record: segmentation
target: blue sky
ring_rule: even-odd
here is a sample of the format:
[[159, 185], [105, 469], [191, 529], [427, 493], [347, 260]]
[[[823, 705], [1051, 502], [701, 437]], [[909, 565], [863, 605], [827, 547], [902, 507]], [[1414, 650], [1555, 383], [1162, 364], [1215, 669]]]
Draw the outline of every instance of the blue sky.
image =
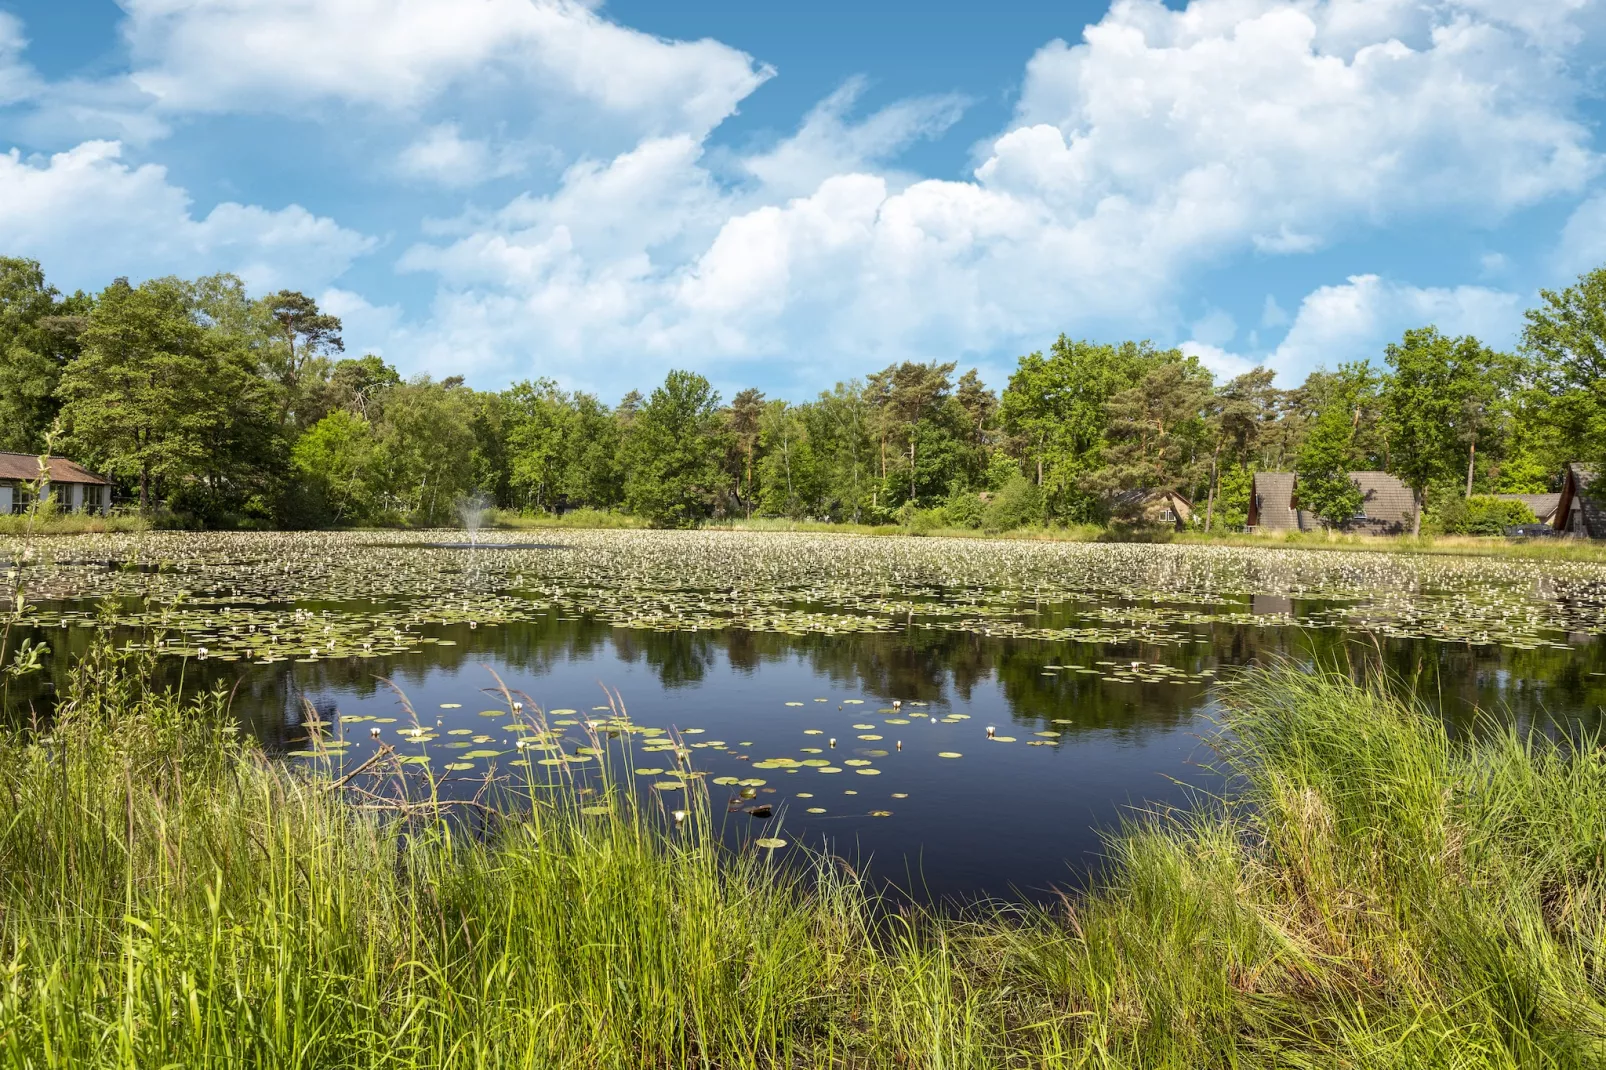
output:
[[1222, 376], [1265, 362], [1290, 384], [1316, 366], [1380, 354], [1385, 342], [1424, 322], [1510, 346], [1536, 293], [1606, 262], [1606, 190], [1598, 131], [1606, 0], [1238, 0], [954, 3], [488, 0], [0, 0], [0, 253], [38, 257], [61, 288], [97, 288], [113, 277], [236, 271], [255, 290], [303, 288], [346, 319], [348, 349], [380, 352], [408, 373], [461, 374], [485, 389], [541, 374], [612, 398], [680, 366], [704, 371], [727, 393], [749, 384], [795, 398], [900, 359], [956, 359], [1001, 388], [1016, 357], [1065, 333], [1104, 340], [1143, 336], [1196, 353]]

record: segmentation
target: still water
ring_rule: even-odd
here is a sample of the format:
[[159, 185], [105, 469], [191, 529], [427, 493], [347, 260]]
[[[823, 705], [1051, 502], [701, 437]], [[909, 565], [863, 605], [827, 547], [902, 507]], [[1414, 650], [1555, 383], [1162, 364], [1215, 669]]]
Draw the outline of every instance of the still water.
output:
[[[831, 852], [920, 898], [1046, 897], [1098, 868], [1106, 836], [1142, 812], [1206, 804], [1223, 783], [1212, 767], [1216, 685], [1250, 665], [1278, 657], [1354, 670], [1383, 668], [1462, 732], [1476, 727], [1475, 709], [1548, 731], [1557, 724], [1594, 729], [1606, 698], [1606, 641], [1596, 634], [1558, 629], [1542, 643], [1469, 642], [1335, 626], [1335, 598], [1248, 592], [1190, 603], [1185, 592], [1166, 603], [1183, 626], [1155, 632], [1153, 593], [1118, 598], [1057, 590], [1009, 608], [993, 598], [987, 615], [956, 626], [941, 610], [963, 601], [967, 592], [929, 589], [876, 631], [810, 630], [788, 622], [783, 630], [629, 625], [641, 612], [597, 595], [557, 604], [532, 594], [528, 610], [413, 619], [406, 649], [373, 651], [326, 639], [297, 657], [200, 657], [201, 644], [226, 639], [213, 619], [243, 612], [239, 567], [222, 595], [229, 607], [185, 609], [175, 628], [196, 630], [181, 658], [163, 662], [175, 683], [229, 691], [233, 711], [272, 753], [293, 756], [308, 749], [308, 718], [327, 723], [324, 736], [348, 741], [337, 762], [354, 769], [381, 743], [424, 759], [446, 794], [473, 793], [489, 771], [506, 772], [522, 759], [501, 687], [542, 709], [573, 753], [587, 721], [609, 717], [607, 688], [615, 690], [635, 724], [668, 730], [682, 742], [732, 843], [764, 835]], [[37, 633], [52, 645], [55, 681], [87, 642], [85, 598], [58, 600]], [[302, 590], [253, 601], [231, 628], [255, 631], [262, 609], [322, 622], [320, 604]], [[647, 798], [673, 761], [637, 750], [624, 763]], [[835, 599], [816, 594], [786, 604], [817, 622]], [[767, 820], [725, 810], [727, 801], [773, 808]], [[521, 584], [509, 583], [496, 596], [517, 602]], [[1005, 627], [1012, 617], [1030, 617], [1030, 629]], [[431, 738], [419, 740], [404, 732], [416, 724]]]

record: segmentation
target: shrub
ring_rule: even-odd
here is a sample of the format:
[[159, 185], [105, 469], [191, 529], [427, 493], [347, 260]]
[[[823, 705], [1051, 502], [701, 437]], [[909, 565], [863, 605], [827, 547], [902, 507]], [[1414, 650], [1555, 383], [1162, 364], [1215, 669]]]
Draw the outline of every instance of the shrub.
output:
[[986, 506], [975, 491], [956, 489], [950, 495], [943, 507], [944, 520], [947, 526], [961, 528], [979, 528], [983, 524]]
[[1447, 499], [1435, 509], [1437, 526], [1445, 535], [1501, 535], [1508, 527], [1535, 523], [1537, 518], [1530, 508], [1523, 502], [1489, 495], [1476, 495], [1470, 498], [1455, 497]]
[[1041, 525], [1044, 521], [1044, 502], [1041, 488], [1022, 475], [1015, 474], [1000, 490], [984, 512], [982, 526], [988, 531], [1005, 531], [1028, 525]]

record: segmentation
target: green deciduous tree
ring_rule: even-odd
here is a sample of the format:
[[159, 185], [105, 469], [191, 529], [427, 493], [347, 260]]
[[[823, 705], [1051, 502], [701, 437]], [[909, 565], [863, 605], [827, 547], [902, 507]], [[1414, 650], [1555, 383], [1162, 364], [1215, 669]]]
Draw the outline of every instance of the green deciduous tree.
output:
[[1329, 526], [1338, 527], [1356, 516], [1363, 503], [1363, 495], [1358, 484], [1349, 476], [1353, 466], [1355, 431], [1349, 414], [1341, 405], [1330, 405], [1317, 417], [1301, 445], [1298, 460], [1298, 499], [1300, 507], [1313, 513]]
[[475, 392], [449, 380], [438, 382], [420, 376], [387, 392], [382, 417], [375, 430], [379, 441], [381, 506], [396, 517], [418, 525], [437, 526], [455, 523], [458, 508], [475, 490], [474, 435]]
[[1065, 520], [1084, 521], [1096, 520], [1103, 510], [1099, 495], [1088, 490], [1085, 480], [1089, 473], [1102, 466], [1110, 398], [1136, 384], [1160, 356], [1150, 343], [1125, 343], [1115, 346], [1070, 340], [1062, 334], [1052, 345], [1047, 356], [1036, 352], [1022, 358], [1000, 400], [1000, 418], [1010, 448], [1044, 492], [1050, 513]]
[[1606, 266], [1581, 275], [1576, 284], [1561, 291], [1541, 290], [1541, 306], [1526, 311], [1522, 347], [1530, 362], [1527, 369], [1533, 395], [1526, 406], [1530, 414], [1543, 413], [1549, 439], [1546, 466], [1582, 459], [1606, 471]]
[[81, 293], [65, 298], [48, 283], [38, 261], [0, 257], [0, 451], [32, 452], [42, 447], [44, 435], [52, 424], [61, 405], [56, 392], [64, 370], [79, 351], [79, 339], [93, 300]]
[[628, 509], [661, 527], [684, 527], [710, 516], [721, 490], [722, 475], [719, 463], [719, 397], [705, 378], [692, 372], [671, 371], [665, 381], [633, 415], [625, 440], [626, 467], [625, 498]]
[[1469, 439], [1469, 413], [1488, 389], [1487, 382], [1502, 359], [1473, 337], [1451, 338], [1430, 327], [1407, 331], [1402, 341], [1387, 347], [1387, 360], [1391, 370], [1383, 396], [1391, 468], [1414, 492], [1413, 534], [1419, 534], [1424, 494], [1431, 485], [1454, 482], [1461, 472], [1460, 461]]
[[292, 462], [303, 482], [315, 496], [318, 521], [356, 525], [372, 522], [378, 515], [378, 498], [382, 490], [379, 442], [366, 417], [343, 408], [331, 412], [299, 438], [292, 449]]
[[256, 460], [246, 455], [254, 447], [260, 454], [267, 444], [260, 432], [263, 396], [248, 354], [223, 332], [209, 329], [191, 285], [171, 278], [149, 281], [136, 288], [120, 279], [100, 295], [82, 334], [83, 353], [64, 373], [60, 387], [69, 436], [85, 458], [112, 473], [138, 480], [142, 510], [150, 510], [157, 482], [175, 491], [194, 480], [209, 480], [218, 485], [240, 477], [234, 462]]
[[736, 469], [732, 474], [744, 512], [750, 516], [755, 502], [754, 490], [755, 465], [761, 436], [761, 420], [765, 410], [764, 393], [750, 387], [736, 394], [726, 415], [729, 440], [735, 453]]

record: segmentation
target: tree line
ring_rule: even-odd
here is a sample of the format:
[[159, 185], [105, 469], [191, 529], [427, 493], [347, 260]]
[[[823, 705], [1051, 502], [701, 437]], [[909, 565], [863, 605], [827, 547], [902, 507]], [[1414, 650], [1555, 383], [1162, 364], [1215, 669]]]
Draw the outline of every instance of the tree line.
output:
[[799, 404], [746, 388], [725, 401], [700, 374], [675, 370], [646, 395], [633, 390], [614, 404], [540, 377], [495, 392], [470, 389], [460, 376], [405, 378], [376, 355], [346, 356], [341, 321], [295, 290], [253, 298], [233, 275], [114, 282], [98, 293], [59, 293], [34, 260], [0, 258], [0, 450], [38, 452], [47, 442], [117, 481], [121, 497], [177, 523], [209, 527], [449, 524], [467, 499], [525, 512], [619, 509], [665, 527], [747, 516], [1006, 529], [1036, 523], [1098, 523], [1134, 519], [1135, 490], [1176, 492], [1194, 503], [1199, 522], [1217, 528], [1244, 524], [1255, 470], [1299, 470], [1301, 505], [1335, 524], [1355, 514], [1359, 495], [1347, 472], [1378, 469], [1396, 474], [1429, 510], [1452, 516], [1455, 503], [1491, 493], [1552, 491], [1565, 462], [1606, 460], [1606, 268], [1561, 291], [1542, 291], [1514, 353], [1423, 326], [1376, 354], [1335, 354], [1336, 370], [1318, 370], [1293, 389], [1278, 388], [1265, 367], [1219, 382], [1193, 357], [1144, 342], [1099, 343], [1059, 336], [1046, 350], [1022, 356], [1001, 393], [952, 362], [903, 362], [836, 385]]

